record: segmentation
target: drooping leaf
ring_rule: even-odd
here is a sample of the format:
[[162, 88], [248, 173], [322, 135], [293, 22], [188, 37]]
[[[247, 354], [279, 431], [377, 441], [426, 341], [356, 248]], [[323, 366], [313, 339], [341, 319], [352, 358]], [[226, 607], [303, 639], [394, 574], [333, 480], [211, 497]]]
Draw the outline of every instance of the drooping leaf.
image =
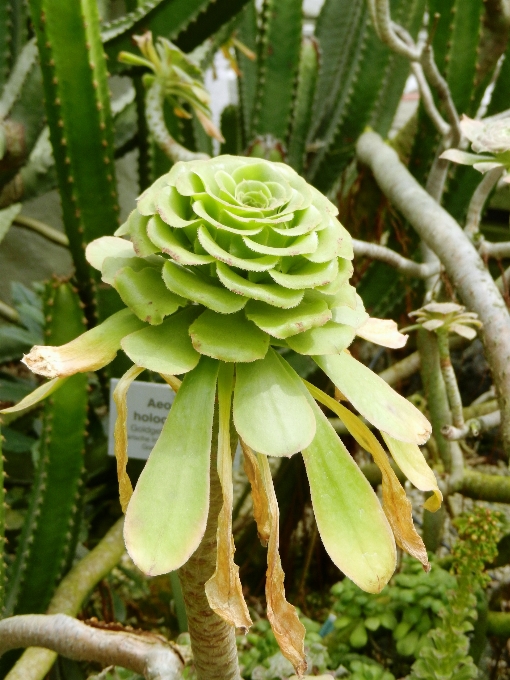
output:
[[68, 343], [59, 347], [49, 346], [34, 346], [28, 355], [24, 357], [23, 361], [33, 372], [50, 378], [68, 376], [81, 372], [95, 371], [109, 364], [115, 357], [121, 345], [121, 340], [127, 335], [143, 327], [143, 323], [127, 308], [114, 314], [100, 324]]
[[218, 518], [217, 541], [217, 556], [215, 572], [205, 584], [205, 591], [211, 609], [231, 625], [243, 629], [246, 634], [252, 623], [242, 592], [242, 587], [239, 576], [239, 568], [234, 562], [234, 545], [232, 532], [233, 487], [232, 476], [232, 455], [230, 441], [230, 423], [234, 368], [233, 364], [220, 364], [218, 379], [218, 396], [219, 422], [217, 467], [223, 495], [223, 504]]
[[407, 342], [408, 336], [399, 332], [396, 322], [391, 319], [380, 319], [371, 317], [356, 329], [356, 335], [376, 344], [394, 349], [402, 348]]
[[239, 436], [255, 451], [273, 456], [290, 456], [306, 447], [313, 439], [315, 432], [315, 419], [313, 413], [302, 392], [300, 378], [289, 366], [289, 371], [285, 370], [273, 349], [269, 348], [265, 358], [251, 363], [237, 364], [233, 411], [234, 423]]
[[418, 409], [392, 389], [387, 383], [345, 351], [338, 355], [322, 356], [313, 357], [317, 364], [328, 376], [340, 391], [364, 417], [378, 429], [401, 441], [406, 441], [411, 443], [422, 444], [429, 438], [431, 431], [430, 423]]
[[393, 531], [397, 544], [406, 552], [419, 560], [427, 571], [431, 570], [426, 549], [423, 541], [416, 531], [412, 517], [412, 507], [398, 479], [389, 462], [387, 455], [379, 442], [371, 431], [357, 416], [335, 400], [311, 384], [306, 383], [311, 394], [319, 401], [336, 413], [359, 445], [372, 454], [375, 462], [381, 471], [382, 477], [383, 508]]
[[185, 373], [195, 368], [198, 363], [200, 356], [193, 346], [189, 334], [189, 327], [201, 311], [196, 307], [189, 307], [164, 320], [159, 326], [148, 326], [124, 338], [122, 342], [122, 348], [131, 360], [137, 365], [159, 373], [174, 375]]
[[260, 469], [255, 455], [249, 446], [240, 438], [240, 442], [243, 452], [244, 469], [251, 487], [251, 491], [253, 506], [253, 513], [257, 528], [258, 537], [263, 547], [266, 547], [268, 543], [271, 529], [271, 519], [270, 515], [269, 504]]
[[127, 419], [128, 415], [127, 408], [127, 393], [131, 384], [144, 369], [137, 366], [132, 366], [119, 380], [113, 393], [113, 397], [117, 410], [117, 416], [114, 431], [114, 449], [117, 466], [117, 474], [119, 486], [119, 494], [122, 511], [126, 512], [127, 506], [133, 492], [132, 485], [126, 470], [128, 454]]
[[442, 499], [442, 494], [438, 487], [437, 481], [433, 472], [427, 463], [421, 451], [417, 445], [396, 440], [385, 433], [381, 433], [385, 442], [393, 458], [403, 473], [416, 488], [425, 491], [432, 491], [433, 495], [425, 502], [424, 507], [431, 512], [437, 511], [441, 505]]
[[153, 325], [160, 325], [164, 317], [173, 314], [179, 307], [188, 304], [185, 299], [170, 292], [166, 287], [159, 271], [151, 267], [147, 267], [139, 271], [134, 270], [128, 266], [119, 270], [115, 276], [114, 285], [122, 300], [140, 320], [147, 322]]
[[279, 510], [268, 461], [266, 456], [258, 454], [257, 459], [264, 485], [269, 506], [269, 513], [271, 524], [268, 547], [268, 566], [266, 574], [266, 588], [267, 614], [272, 629], [282, 653], [292, 664], [297, 673], [301, 676], [307, 670], [307, 664], [304, 648], [305, 628], [299, 619], [296, 608], [286, 600], [284, 585], [284, 574], [279, 553]]
[[197, 367], [186, 375], [178, 392], [159, 438], [142, 472], [128, 506], [124, 528], [124, 536], [128, 552], [137, 566], [148, 575], [157, 575], [176, 570], [186, 562], [199, 545], [205, 530], [209, 507], [209, 472], [212, 430], [218, 362], [203, 356]]
[[6, 408], [0, 411], [1, 414], [5, 415], [22, 412], [30, 409], [45, 399], [62, 386], [68, 378], [64, 377], [62, 378], [55, 378], [41, 385], [25, 397], [17, 404], [11, 407]]
[[314, 406], [317, 428], [313, 442], [303, 452], [311, 493], [313, 508], [319, 532], [326, 550], [336, 566], [361, 588], [368, 592], [379, 593], [393, 574], [396, 564], [396, 552], [393, 534], [375, 493], [341, 441], [325, 416], [312, 399]]
[[[0, 210], [0, 242], [1, 242], [9, 230], [14, 220], [20, 212], [22, 207], [22, 203], [15, 203]], [[0, 158], [3, 156], [0, 147]]]
[[227, 362], [250, 362], [264, 357], [269, 346], [269, 336], [258, 328], [254, 323], [246, 318], [243, 312], [227, 315], [222, 315], [207, 309], [190, 327], [189, 331], [194, 348], [202, 354]]

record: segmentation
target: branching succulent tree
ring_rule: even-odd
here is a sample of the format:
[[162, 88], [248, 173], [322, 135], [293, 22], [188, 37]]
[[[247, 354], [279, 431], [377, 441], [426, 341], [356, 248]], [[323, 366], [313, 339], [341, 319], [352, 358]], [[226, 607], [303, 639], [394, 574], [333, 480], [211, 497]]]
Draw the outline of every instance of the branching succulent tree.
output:
[[[251, 622], [235, 564], [232, 531], [232, 446], [239, 436], [252, 489], [260, 540], [268, 544], [267, 613], [280, 647], [299, 673], [305, 671], [304, 630], [293, 607], [285, 599], [278, 547], [278, 511], [267, 456], [286, 457], [303, 452], [317, 525], [324, 544], [334, 563], [363, 589], [378, 593], [391, 577], [396, 565], [395, 542], [429, 568], [425, 548], [412, 523], [411, 507], [379, 441], [357, 415], [299, 377], [278, 351], [285, 346], [312, 357], [353, 407], [380, 431], [397, 465], [420, 490], [435, 492], [425, 505], [432, 510], [439, 508], [441, 493], [418, 445], [427, 441], [431, 426], [420, 412], [347, 351], [356, 334], [387, 346], [401, 346], [405, 340], [394, 323], [369, 318], [350, 281], [353, 254], [350, 236], [336, 218], [336, 208], [285, 164], [221, 155], [208, 161], [180, 162], [145, 191], [116, 236], [100, 238], [87, 246], [87, 259], [116, 290], [126, 307], [65, 346], [35, 346], [23, 361], [35, 372], [52, 380], [14, 408], [21, 409], [60, 386], [72, 375], [105, 367], [121, 347], [134, 364], [120, 380], [115, 393], [119, 414], [116, 426], [116, 447], [121, 503], [126, 513], [124, 535], [129, 555], [146, 574], [155, 575], [181, 568], [181, 580], [188, 609], [193, 652], [200, 678], [238, 678], [234, 629], [249, 629]], [[126, 393], [133, 380], [146, 369], [160, 373], [178, 393], [166, 423], [133, 492], [127, 474]], [[383, 475], [383, 508], [316, 402], [336, 411], [354, 437], [372, 453]], [[218, 618], [208, 627], [193, 614], [193, 601], [205, 598]], [[215, 527], [205, 555], [201, 550], [207, 525]], [[200, 565], [205, 581], [197, 580], [197, 552], [210, 568]], [[222, 652], [210, 657], [211, 646], [222, 644]], [[221, 487], [222, 501], [218, 516], [217, 498]], [[185, 374], [182, 384], [175, 377]]]

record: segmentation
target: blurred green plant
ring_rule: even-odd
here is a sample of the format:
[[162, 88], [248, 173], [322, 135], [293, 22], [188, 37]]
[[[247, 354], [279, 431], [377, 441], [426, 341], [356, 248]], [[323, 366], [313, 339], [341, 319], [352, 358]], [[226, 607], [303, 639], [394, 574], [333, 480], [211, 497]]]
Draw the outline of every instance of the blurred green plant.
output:
[[470, 643], [467, 633], [473, 629], [473, 622], [477, 619], [476, 606], [476, 595], [490, 582], [490, 577], [485, 570], [487, 565], [494, 561], [497, 554], [497, 544], [502, 534], [503, 514], [477, 505], [472, 511], [459, 516], [454, 522], [458, 532], [458, 540], [452, 550], [453, 563], [452, 570], [456, 577], [457, 585], [454, 591], [450, 594], [447, 606], [439, 611], [440, 625], [430, 632], [426, 642], [420, 649], [410, 677], [426, 680], [470, 680], [478, 677], [478, 669], [469, 654]]

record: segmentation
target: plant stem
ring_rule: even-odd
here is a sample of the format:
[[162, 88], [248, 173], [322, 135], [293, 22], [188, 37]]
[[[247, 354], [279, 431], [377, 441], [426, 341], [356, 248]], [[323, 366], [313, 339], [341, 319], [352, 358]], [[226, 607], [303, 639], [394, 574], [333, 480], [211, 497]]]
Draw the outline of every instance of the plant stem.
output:
[[436, 331], [441, 370], [446, 388], [450, 408], [452, 415], [453, 425], [461, 430], [464, 426], [464, 421], [461, 396], [453, 367], [451, 362], [447, 330], [439, 329]]
[[68, 658], [83, 661], [92, 661], [105, 665], [118, 665], [141, 674], [148, 680], [180, 680], [183, 663], [181, 657], [171, 646], [163, 643], [159, 637], [150, 635], [144, 632], [142, 636], [135, 632], [107, 630], [93, 627], [64, 614], [44, 615], [30, 614], [5, 619], [0, 622], [0, 654], [12, 649], [35, 644], [38, 648], [47, 647]]
[[[80, 610], [85, 599], [98, 582], [106, 576], [120, 560], [125, 550], [123, 535], [123, 518], [120, 518], [113, 526], [95, 548], [84, 558], [71, 569], [58, 586], [48, 608], [47, 613], [52, 614], [62, 613], [71, 616], [76, 616]], [[4, 680], [43, 680], [53, 665], [57, 656], [56, 652], [36, 647], [31, 647], [26, 650], [8, 674]]]
[[198, 680], [241, 680], [237, 654], [235, 629], [213, 612], [209, 605], [205, 592], [205, 584], [214, 573], [216, 566], [218, 516], [223, 504], [222, 490], [216, 467], [217, 441], [217, 418], [215, 418], [215, 425], [213, 429], [213, 444], [211, 454], [210, 504], [207, 526], [201, 544], [185, 565], [178, 570], [188, 619], [188, 626], [196, 671]]
[[375, 132], [366, 132], [360, 138], [357, 145], [358, 159], [370, 167], [379, 186], [393, 204], [411, 224], [424, 241], [440, 259], [451, 281], [468, 307], [478, 315], [483, 324], [482, 334], [487, 358], [491, 368], [502, 416], [502, 437], [505, 449], [510, 452], [510, 372], [508, 368], [510, 360], [510, 317], [504, 301], [493, 279], [473, 245], [453, 217], [434, 201], [412, 176], [399, 159], [397, 154]]

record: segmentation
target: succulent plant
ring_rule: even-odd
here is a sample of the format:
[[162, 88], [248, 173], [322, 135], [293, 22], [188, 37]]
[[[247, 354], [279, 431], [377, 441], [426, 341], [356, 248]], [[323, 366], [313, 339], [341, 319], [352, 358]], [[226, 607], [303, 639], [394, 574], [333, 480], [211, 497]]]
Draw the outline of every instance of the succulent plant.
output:
[[481, 327], [481, 323], [478, 318], [476, 313], [465, 311], [465, 307], [453, 302], [446, 302], [442, 303], [432, 302], [409, 314], [410, 317], [415, 317], [417, 322], [427, 330], [432, 331], [443, 331], [447, 333], [455, 333], [469, 340], [473, 340], [476, 336], [476, 327]]
[[472, 153], [456, 149], [447, 149], [440, 157], [464, 165], [470, 165], [483, 174], [501, 166], [505, 171], [504, 182], [510, 182], [510, 177], [507, 173], [510, 166], [510, 125], [507, 119], [487, 121], [471, 119], [464, 114], [460, 124], [463, 135], [471, 142]]
[[[266, 456], [288, 456], [303, 452], [319, 531], [332, 560], [363, 589], [378, 593], [393, 573], [396, 562], [395, 542], [428, 566], [426, 551], [413, 526], [410, 505], [380, 443], [357, 416], [317, 388], [302, 381], [278, 351], [283, 346], [311, 356], [355, 409], [379, 430], [400, 468], [419, 489], [435, 491], [426, 506], [433, 510], [439, 507], [441, 497], [435, 478], [419, 448], [430, 435], [430, 426], [424, 415], [346, 351], [356, 334], [393, 347], [406, 340], [390, 322], [369, 318], [355, 289], [350, 285], [352, 248], [350, 236], [336, 218], [337, 208], [286, 165], [260, 159], [222, 156], [209, 160], [178, 163], [139, 197], [137, 207], [113, 237], [98, 238], [86, 248], [89, 261], [118, 292], [126, 307], [64, 347], [36, 346], [23, 360], [34, 371], [53, 380], [29, 398], [33, 404], [74, 373], [99, 369], [109, 363], [121, 347], [135, 365], [120, 379], [115, 394], [118, 410], [116, 437], [121, 503], [126, 512], [125, 537], [129, 553], [142, 570], [153, 575], [175, 570], [186, 562], [202, 540], [209, 509], [209, 471], [216, 392], [218, 397], [218, 471], [223, 491], [223, 507], [219, 517], [217, 570], [205, 587], [211, 608], [234, 625], [246, 628], [251, 624], [233, 557], [232, 526], [232, 498], [231, 417], [245, 455], [245, 466], [253, 489], [254, 511], [262, 540], [268, 543], [268, 615], [282, 650], [299, 670], [303, 668], [302, 627], [293, 608], [285, 601], [278, 549], [278, 509]], [[145, 368], [160, 374], [179, 391], [167, 420], [134, 491], [126, 473], [126, 395], [129, 385]], [[313, 397], [336, 412], [359, 443], [372, 453], [383, 474], [383, 510], [374, 492], [352, 459]], [[186, 373], [182, 385], [174, 377]]]
[[143, 57], [127, 52], [121, 52], [118, 57], [121, 62], [132, 65], [148, 67], [153, 73], [146, 73], [143, 78], [145, 86], [150, 89], [155, 83], [162, 94], [171, 104], [176, 115], [182, 118], [191, 118], [189, 111], [182, 107], [186, 103], [195, 113], [207, 134], [219, 140], [224, 142], [222, 135], [211, 120], [210, 97], [202, 82], [202, 72], [199, 66], [175, 45], [165, 37], [159, 37], [155, 47], [151, 31], [147, 31], [142, 35], [132, 37], [142, 53]]

